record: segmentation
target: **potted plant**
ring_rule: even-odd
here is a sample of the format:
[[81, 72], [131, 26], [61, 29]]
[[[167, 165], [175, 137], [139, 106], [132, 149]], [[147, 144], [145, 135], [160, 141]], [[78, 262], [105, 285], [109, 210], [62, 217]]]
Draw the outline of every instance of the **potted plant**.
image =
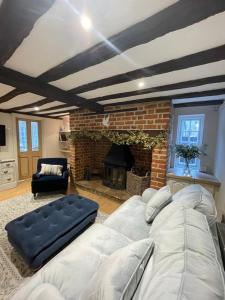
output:
[[202, 153], [203, 153], [198, 146], [194, 145], [186, 145], [178, 144], [176, 145], [175, 146], [175, 152], [177, 157], [181, 157], [184, 158], [185, 161], [184, 176], [190, 176], [191, 178], [190, 163], [190, 162], [192, 159], [199, 158]]

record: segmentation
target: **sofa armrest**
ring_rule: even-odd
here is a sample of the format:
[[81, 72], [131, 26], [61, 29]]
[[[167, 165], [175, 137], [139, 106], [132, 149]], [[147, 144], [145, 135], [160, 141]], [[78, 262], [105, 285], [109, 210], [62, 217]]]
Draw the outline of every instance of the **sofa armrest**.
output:
[[40, 178], [42, 176], [38, 173], [40, 172], [37, 172], [32, 175], [32, 180], [36, 180]]
[[69, 176], [69, 170], [67, 168], [67, 170], [63, 172], [62, 177], [63, 175], [63, 178], [67, 179]]
[[158, 190], [151, 188], [149, 188], [145, 190], [142, 194], [142, 201], [145, 203], [147, 203], [157, 191]]

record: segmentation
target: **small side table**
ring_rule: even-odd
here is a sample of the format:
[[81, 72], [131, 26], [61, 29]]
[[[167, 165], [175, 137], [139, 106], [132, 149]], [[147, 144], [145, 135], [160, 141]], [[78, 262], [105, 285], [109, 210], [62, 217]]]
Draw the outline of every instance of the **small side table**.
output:
[[217, 225], [217, 229], [219, 241], [221, 253], [221, 255], [223, 263], [224, 271], [225, 269], [225, 223], [221, 223], [217, 222], [216, 225]]

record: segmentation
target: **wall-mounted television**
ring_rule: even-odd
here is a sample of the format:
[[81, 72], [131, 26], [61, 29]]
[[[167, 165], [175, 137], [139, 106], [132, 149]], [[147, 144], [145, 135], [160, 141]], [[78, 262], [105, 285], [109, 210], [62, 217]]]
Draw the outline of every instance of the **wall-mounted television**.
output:
[[0, 125], [0, 146], [6, 146], [6, 132], [5, 134], [6, 130], [5, 125]]

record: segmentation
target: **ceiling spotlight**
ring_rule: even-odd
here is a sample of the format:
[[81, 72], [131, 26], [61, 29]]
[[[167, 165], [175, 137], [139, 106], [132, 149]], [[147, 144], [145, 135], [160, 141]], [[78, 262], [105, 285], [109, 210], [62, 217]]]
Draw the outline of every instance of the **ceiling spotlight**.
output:
[[39, 111], [39, 107], [34, 107], [35, 112], [36, 111]]
[[142, 81], [138, 83], [138, 87], [140, 88], [144, 87], [145, 83]]
[[85, 15], [84, 15], [82, 16], [81, 17], [81, 23], [82, 27], [86, 30], [90, 30], [92, 27], [92, 23], [90, 19], [90, 18]]

